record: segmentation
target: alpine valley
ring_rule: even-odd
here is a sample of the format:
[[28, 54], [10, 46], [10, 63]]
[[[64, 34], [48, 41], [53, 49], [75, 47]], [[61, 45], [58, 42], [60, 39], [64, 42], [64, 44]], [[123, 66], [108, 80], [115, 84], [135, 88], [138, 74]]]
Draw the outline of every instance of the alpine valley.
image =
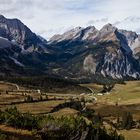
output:
[[117, 28], [110, 24], [105, 25], [99, 30], [94, 27], [95, 26], [90, 26], [85, 28], [77, 27], [60, 35], [55, 35], [49, 40], [47, 40], [38, 35], [34, 33], [25, 25], [21, 21], [17, 19], [8, 19], [1, 15], [0, 16], [0, 75], [19, 75], [23, 76], [34, 75], [48, 75], [60, 77], [67, 79], [75, 79], [82, 80], [91, 81], [97, 76], [105, 77], [109, 77], [113, 79], [140, 79], [140, 36], [135, 32], [117, 29]]
[[[140, 140], [140, 36], [136, 32], [119, 29], [111, 24], [106, 24], [99, 30], [93, 26], [83, 27], [76, 27], [62, 34], [55, 35], [49, 39], [45, 39], [31, 31], [27, 26], [18, 19], [9, 19], [0, 14], [0, 140], [133, 140]], [[22, 0], [21, 5], [28, 4], [27, 0]], [[31, 10], [35, 8], [31, 0]], [[43, 26], [37, 23], [40, 31]], [[18, 1], [11, 1], [11, 3], [15, 3]], [[45, 5], [43, 9], [47, 9]], [[48, 4], [47, 0], [44, 2]], [[40, 12], [38, 14], [40, 18]], [[44, 21], [42, 14], [42, 20]], [[82, 2], [80, 1], [78, 5]]]

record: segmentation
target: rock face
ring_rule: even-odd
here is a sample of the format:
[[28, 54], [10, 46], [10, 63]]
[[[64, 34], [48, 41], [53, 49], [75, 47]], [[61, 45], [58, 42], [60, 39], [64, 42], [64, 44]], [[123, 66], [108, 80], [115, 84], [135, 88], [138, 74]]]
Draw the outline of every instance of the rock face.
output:
[[28, 43], [27, 44], [33, 43], [31, 44], [36, 44], [41, 42], [40, 38], [39, 38], [26, 26], [19, 20], [17, 19], [8, 19], [1, 15], [0, 16], [0, 36], [1, 36], [8, 39], [8, 40], [19, 43], [20, 44], [26, 45], [24, 44]]
[[41, 74], [48, 74], [60, 76], [67, 78], [82, 79], [91, 79], [98, 75], [105, 77], [110, 77], [116, 79], [132, 78], [136, 79], [140, 79], [140, 36], [133, 32], [132, 31], [120, 30], [110, 24], [105, 25], [101, 30], [97, 30], [94, 26], [90, 26], [85, 28], [78, 27], [66, 32], [61, 35], [56, 35], [51, 38], [48, 42], [46, 40], [32, 32], [30, 29], [17, 19], [7, 19], [1, 15], [0, 18], [0, 62], [1, 66], [0, 70], [0, 74], [4, 74], [5, 72], [8, 74], [24, 74], [28, 73], [36, 75], [36, 73]]
[[[65, 73], [69, 75], [70, 76], [74, 77], [75, 75], [80, 78], [93, 77], [97, 74], [100, 74], [105, 77], [111, 77], [115, 79], [119, 79], [131, 77], [136, 79], [140, 77], [139, 57], [140, 55], [139, 50], [139, 36], [134, 32], [122, 30], [120, 30], [110, 24], [106, 24], [101, 30], [97, 30], [95, 27], [91, 26], [92, 27], [74, 29], [62, 35], [59, 35], [59, 39], [57, 38], [51, 38], [51, 39], [49, 43], [51, 44], [48, 44], [60, 52], [59, 56], [63, 56], [66, 61], [63, 65], [58, 73]], [[73, 38], [65, 38], [65, 35], [72, 37]], [[67, 55], [65, 54], [67, 51]]]
[[[18, 19], [8, 19], [1, 15], [0, 16], [0, 58], [1, 68], [0, 73], [13, 74], [13, 73], [17, 74], [18, 73], [23, 74], [24, 72], [24, 68], [28, 67], [32, 69], [34, 66], [33, 61], [34, 63], [33, 56], [34, 54], [34, 57], [40, 53], [41, 52], [45, 52], [46, 50], [45, 48], [46, 40], [44, 40], [40, 37], [38, 36], [34, 33]], [[30, 59], [30, 62], [27, 60]]]

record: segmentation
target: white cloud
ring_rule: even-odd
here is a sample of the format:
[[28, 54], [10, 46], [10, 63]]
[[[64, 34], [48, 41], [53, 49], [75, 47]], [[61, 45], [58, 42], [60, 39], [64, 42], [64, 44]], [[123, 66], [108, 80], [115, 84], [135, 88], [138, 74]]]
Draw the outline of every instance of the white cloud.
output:
[[[119, 23], [115, 26], [131, 30], [135, 30], [136, 31], [140, 29], [139, 24], [140, 26], [139, 17], [139, 10], [140, 4], [139, 0], [127, 1], [129, 0], [0, 0], [0, 13], [10, 18], [18, 18], [22, 21], [30, 28], [35, 32], [42, 35], [47, 38], [48, 38], [55, 34], [61, 33], [70, 28], [77, 26], [81, 26], [94, 25], [98, 28], [100, 28], [105, 24], [109, 22], [110, 23]], [[128, 22], [126, 22], [126, 17], [135, 17], [135, 19]]]
[[113, 24], [115, 26], [119, 28], [128, 30], [137, 31], [135, 32], [140, 33], [140, 17], [131, 16], [129, 17], [128, 17], [122, 20], [123, 21], [118, 21]]

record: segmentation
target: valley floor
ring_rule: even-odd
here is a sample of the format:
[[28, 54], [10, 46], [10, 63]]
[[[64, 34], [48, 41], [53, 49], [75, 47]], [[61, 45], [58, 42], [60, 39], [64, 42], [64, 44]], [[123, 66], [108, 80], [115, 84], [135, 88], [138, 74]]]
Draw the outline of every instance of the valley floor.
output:
[[[16, 106], [18, 110], [22, 112], [23, 113], [29, 112], [35, 115], [48, 114], [52, 115], [56, 117], [65, 116], [74, 116], [79, 114], [79, 110], [77, 110], [73, 108], [66, 107], [62, 108], [57, 111], [53, 112], [51, 112], [54, 108], [69, 101], [73, 99], [75, 100], [79, 100], [84, 96], [86, 103], [87, 108], [92, 109], [94, 109], [96, 114], [98, 114], [98, 113], [102, 116], [104, 120], [116, 121], [116, 117], [122, 113], [124, 111], [128, 111], [132, 113], [133, 115], [133, 119], [136, 120], [140, 120], [140, 81], [129, 81], [122, 85], [118, 84], [116, 85], [110, 93], [103, 95], [98, 95], [102, 89], [102, 85], [93, 84], [89, 84], [81, 85], [87, 87], [91, 89], [95, 94], [84, 94], [80, 95], [74, 94], [68, 93], [70, 94], [60, 93], [62, 94], [50, 93], [52, 94], [46, 93], [41, 95], [37, 93], [26, 93], [26, 89], [27, 88], [21, 87], [20, 88], [20, 89], [25, 90], [24, 93], [16, 92], [12, 92], [6, 93], [7, 90], [16, 90], [16, 89], [15, 85], [11, 85], [6, 83], [0, 83], [0, 109], [3, 110], [7, 108], [13, 107]], [[140, 129], [132, 129], [130, 130], [119, 130], [119, 133], [123, 134], [125, 136], [126, 140], [139, 140], [140, 138]], [[2, 131], [11, 133], [11, 130], [15, 132], [18, 131], [11, 128], [7, 129], [5, 128], [8, 126], [0, 125], [0, 130]], [[28, 95], [32, 96], [35, 101], [36, 102], [24, 102]], [[94, 98], [93, 97], [98, 99], [96, 100], [90, 100]]]

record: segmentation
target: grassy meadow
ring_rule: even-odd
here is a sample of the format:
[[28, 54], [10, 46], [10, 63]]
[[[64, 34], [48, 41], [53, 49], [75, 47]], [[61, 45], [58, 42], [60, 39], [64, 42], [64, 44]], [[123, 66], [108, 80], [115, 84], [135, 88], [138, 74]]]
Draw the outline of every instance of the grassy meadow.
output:
[[[25, 113], [29, 112], [34, 115], [44, 115], [48, 114], [53, 116], [56, 117], [60, 117], [64, 116], [69, 117], [77, 116], [82, 113], [78, 110], [70, 107], [64, 107], [54, 112], [51, 112], [53, 109], [60, 105], [70, 101], [75, 100], [81, 101], [81, 97], [82, 99], [84, 96], [86, 108], [90, 110], [94, 110], [96, 114], [100, 114], [102, 117], [104, 122], [108, 121], [115, 122], [118, 115], [121, 116], [123, 111], [128, 111], [132, 113], [133, 114], [133, 118], [136, 122], [136, 120], [140, 120], [140, 81], [129, 81], [124, 84], [116, 84], [114, 88], [110, 92], [106, 94], [101, 96], [99, 94], [103, 88], [103, 86], [102, 85], [92, 84], [88, 84], [80, 85], [89, 88], [90, 90], [94, 92], [94, 94], [88, 94], [80, 93], [83, 95], [70, 93], [65, 94], [65, 92], [63, 93], [43, 93], [43, 95], [41, 95], [37, 93], [32, 92], [30, 93], [26, 93], [26, 89], [27, 88], [21, 87], [20, 88], [20, 89], [25, 90], [25, 92], [12, 92], [6, 93], [7, 90], [13, 90], [15, 91], [16, 89], [15, 85], [9, 84], [11, 83], [6, 83], [0, 82], [0, 110], [4, 110], [7, 108], [16, 107], [21, 113]], [[120, 130], [118, 131], [119, 133], [124, 135], [126, 139], [127, 140], [139, 140], [140, 136], [140, 130], [138, 129], [132, 129], [130, 130]], [[13, 132], [13, 134], [21, 132], [24, 137], [24, 131], [26, 134], [26, 130], [15, 130], [14, 128], [4, 125], [0, 125], [0, 130], [7, 133], [6, 128], [8, 127], [9, 129], [8, 131], [11, 135]], [[34, 101], [30, 102], [25, 102], [25, 100], [27, 96], [31, 96], [32, 97]], [[32, 132], [28, 131], [27, 136], [31, 137], [30, 136]], [[89, 120], [84, 116], [85, 120], [88, 122]], [[93, 97], [98, 99], [93, 101]], [[47, 94], [47, 100], [44, 100], [46, 97]], [[109, 125], [111, 128], [110, 124]]]

